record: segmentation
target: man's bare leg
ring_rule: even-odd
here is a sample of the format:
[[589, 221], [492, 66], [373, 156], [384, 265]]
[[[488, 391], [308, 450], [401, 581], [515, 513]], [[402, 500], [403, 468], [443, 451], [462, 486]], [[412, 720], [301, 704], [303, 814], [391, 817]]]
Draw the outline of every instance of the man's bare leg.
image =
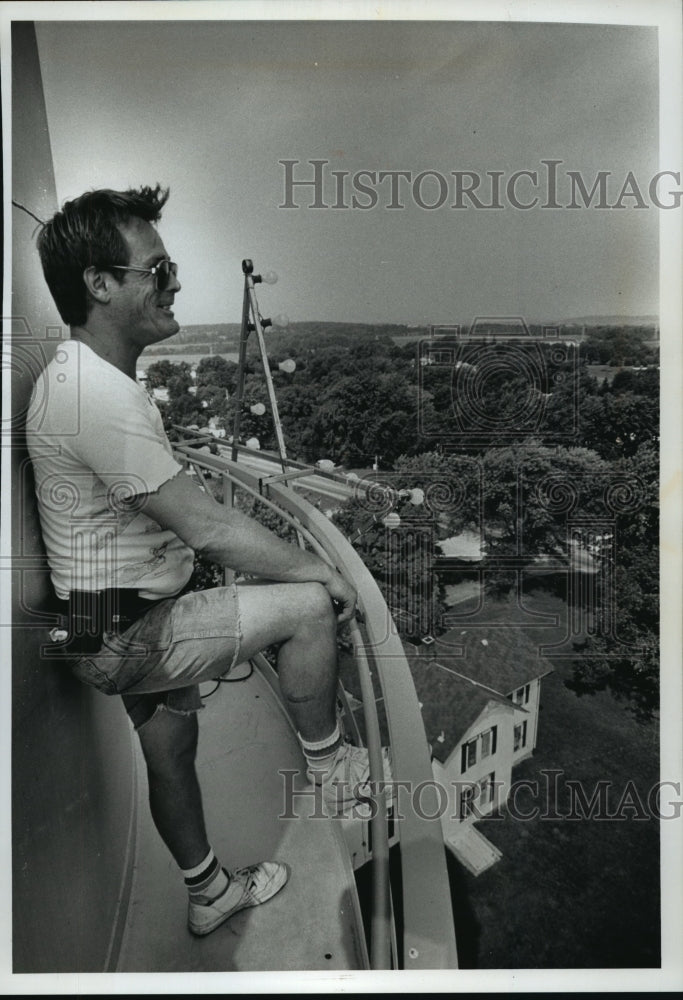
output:
[[[326, 806], [336, 814], [357, 807], [360, 800], [358, 791], [369, 779], [368, 750], [347, 745], [337, 723], [335, 707], [338, 680], [337, 617], [328, 593], [320, 583], [303, 584], [270, 584], [240, 588], [239, 600], [243, 633], [242, 658], [247, 659], [255, 652], [273, 642], [281, 641], [278, 657], [278, 674], [281, 690], [299, 734], [310, 780], [321, 787]], [[383, 779], [392, 782], [390, 752], [385, 748], [382, 753]]]
[[201, 796], [195, 768], [198, 727], [197, 714], [183, 715], [159, 709], [149, 722], [138, 731], [148, 770], [150, 807], [157, 829], [182, 871], [189, 894], [188, 927], [193, 934], [202, 936], [212, 932], [235, 913], [245, 908], [266, 902], [286, 884], [288, 877], [288, 866], [277, 862], [261, 862], [244, 869], [229, 871], [222, 867], [207, 842]]
[[197, 715], [183, 715], [160, 709], [138, 732], [147, 767], [150, 809], [158, 831], [181, 869], [189, 869], [199, 864], [210, 850], [206, 833], [201, 793], [195, 767], [198, 732]]
[[274, 643], [281, 643], [278, 655], [278, 676], [281, 690], [300, 735], [306, 740], [317, 741], [329, 736], [336, 724], [335, 706], [338, 675], [338, 664], [336, 638], [336, 614], [329, 595], [323, 586], [317, 583], [291, 584], [291, 583], [239, 587], [240, 618], [242, 631], [242, 659], [246, 660], [257, 652]]
[[[314, 741], [326, 738], [336, 728], [335, 703], [337, 682], [336, 615], [327, 591], [319, 583], [266, 585], [240, 587], [240, 619], [243, 637], [242, 656], [244, 660], [271, 644], [281, 643], [278, 662], [280, 686], [298, 730], [304, 739]], [[151, 813], [158, 831], [181, 869], [188, 869], [200, 863], [209, 850], [200, 789], [195, 767], [198, 725], [196, 715], [184, 716], [161, 709], [138, 732], [147, 767]]]

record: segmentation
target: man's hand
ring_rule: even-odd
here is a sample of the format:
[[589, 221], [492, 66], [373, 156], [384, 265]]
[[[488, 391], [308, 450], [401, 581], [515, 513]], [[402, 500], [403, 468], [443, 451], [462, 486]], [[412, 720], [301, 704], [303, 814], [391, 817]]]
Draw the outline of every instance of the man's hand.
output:
[[337, 620], [340, 625], [350, 621], [354, 614], [357, 597], [357, 593], [354, 587], [350, 584], [339, 574], [335, 572], [328, 581], [324, 584], [330, 596], [337, 606], [341, 606], [342, 610], [337, 616]]

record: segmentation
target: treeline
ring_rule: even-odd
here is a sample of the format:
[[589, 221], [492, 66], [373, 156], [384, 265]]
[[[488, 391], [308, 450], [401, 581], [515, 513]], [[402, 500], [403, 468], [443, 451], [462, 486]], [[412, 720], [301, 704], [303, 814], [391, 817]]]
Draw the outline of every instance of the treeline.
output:
[[[396, 346], [389, 333], [368, 336], [342, 324], [333, 337], [309, 324], [306, 329], [269, 334], [269, 357], [289, 456], [309, 462], [325, 457], [349, 469], [368, 470], [376, 459], [399, 491], [408, 481], [437, 497], [439, 537], [446, 538], [468, 527], [483, 534], [489, 554], [563, 557], [570, 572], [567, 528], [571, 518], [586, 525], [585, 545], [603, 584], [591, 591], [593, 621], [611, 621], [609, 627], [592, 629], [576, 662], [574, 684], [582, 692], [608, 686], [624, 695], [644, 718], [658, 709], [658, 512], [659, 380], [657, 368], [618, 371], [611, 382], [590, 377], [586, 354], [568, 344], [471, 343], [440, 363], [423, 364], [415, 345]], [[389, 534], [382, 519], [360, 499], [339, 515], [340, 525], [372, 569], [405, 635], [423, 626], [425, 614], [437, 632], [441, 600], [427, 547]], [[170, 424], [206, 426], [211, 419], [231, 434], [236, 402], [237, 365], [217, 355], [202, 359], [193, 382], [189, 366], [162, 360], [148, 367], [149, 386], [167, 386], [170, 400], [160, 405], [171, 437]], [[276, 448], [270, 409], [260, 415], [258, 404], [268, 404], [263, 371], [251, 346], [241, 411], [241, 440], [256, 437], [264, 449]], [[625, 350], [645, 345], [644, 334], [606, 329], [590, 340], [614, 356], [633, 358]], [[503, 572], [487, 576], [489, 586], [501, 593], [515, 581]], [[396, 511], [410, 525], [422, 515], [407, 498]], [[411, 573], [394, 571], [412, 562]]]
[[162, 345], [173, 347], [177, 344], [198, 343], [205, 343], [209, 344], [218, 340], [238, 341], [240, 334], [240, 323], [222, 323], [220, 324], [195, 324], [184, 327], [176, 334]]
[[[378, 457], [381, 468], [390, 468], [399, 457], [433, 450], [436, 443], [450, 451], [482, 451], [493, 443], [522, 441], [531, 435], [541, 443], [589, 448], [608, 460], [634, 454], [644, 443], [657, 444], [659, 432], [659, 374], [656, 367], [618, 371], [612, 381], [594, 379], [581, 354], [567, 344], [465, 343], [439, 363], [422, 364], [414, 345], [397, 346], [388, 335], [360, 336], [350, 330], [340, 330], [338, 336], [311, 340], [309, 330], [275, 336], [268, 347], [281, 420], [291, 457], [306, 461], [327, 458], [348, 468], [369, 468]], [[150, 365], [147, 374], [149, 387], [168, 387], [170, 400], [163, 408], [167, 423], [207, 425], [212, 417], [229, 433], [234, 421], [237, 364], [215, 354], [201, 360], [193, 383], [189, 365], [163, 359]], [[249, 352], [241, 412], [241, 436], [258, 438], [263, 449], [275, 447], [274, 429], [268, 406], [264, 415], [252, 412], [255, 405], [268, 403], [261, 362], [252, 347]], [[612, 331], [606, 331], [602, 343], [613, 344]]]
[[580, 357], [589, 363], [607, 364], [615, 367], [656, 365], [658, 361], [657, 335], [656, 328], [648, 326], [630, 327], [597, 326], [588, 330], [580, 345]]
[[[416, 451], [417, 403], [414, 350], [396, 347], [389, 337], [343, 342], [330, 339], [316, 346], [307, 346], [297, 337], [282, 338], [271, 350], [269, 357], [279, 410], [290, 457], [312, 462], [324, 457], [349, 467], [371, 465], [378, 453], [387, 466], [403, 453]], [[215, 355], [199, 362], [193, 394], [189, 365], [162, 361], [151, 364], [147, 373], [150, 387], [167, 386], [170, 398], [163, 408], [167, 423], [207, 425], [212, 416], [229, 432], [234, 423], [237, 364]], [[256, 403], [268, 404], [261, 361], [251, 352], [248, 360], [241, 411], [241, 438], [257, 437], [263, 449], [276, 447], [275, 434], [269, 409], [261, 416], [251, 412]], [[278, 365], [294, 359], [296, 367], [292, 373], [281, 369]]]

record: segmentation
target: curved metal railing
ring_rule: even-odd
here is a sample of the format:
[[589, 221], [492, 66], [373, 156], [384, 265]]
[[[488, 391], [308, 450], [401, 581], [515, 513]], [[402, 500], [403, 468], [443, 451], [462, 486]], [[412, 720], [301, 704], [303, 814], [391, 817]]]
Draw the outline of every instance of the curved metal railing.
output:
[[[174, 444], [175, 457], [194, 469], [205, 487], [204, 471], [222, 477], [224, 502], [229, 502], [236, 488], [259, 499], [294, 529], [301, 544], [305, 542], [350, 581], [357, 590], [361, 624], [352, 623], [351, 632], [360, 685], [372, 783], [382, 782], [381, 739], [372, 678], [373, 669], [378, 678], [386, 711], [392, 755], [394, 786], [394, 816], [400, 848], [403, 913], [403, 968], [457, 968], [454, 925], [438, 801], [420, 709], [408, 663], [399, 637], [390, 626], [391, 618], [379, 587], [356, 551], [328, 518], [294, 491], [278, 473], [272, 481], [225, 457], [209, 454], [197, 448], [208, 440], [198, 435], [196, 440]], [[389, 849], [386, 813], [379, 800], [370, 820], [373, 846], [371, 864], [372, 900], [370, 938], [371, 967], [375, 969], [391, 968], [391, 919]], [[419, 808], [415, 808], [417, 791]]]

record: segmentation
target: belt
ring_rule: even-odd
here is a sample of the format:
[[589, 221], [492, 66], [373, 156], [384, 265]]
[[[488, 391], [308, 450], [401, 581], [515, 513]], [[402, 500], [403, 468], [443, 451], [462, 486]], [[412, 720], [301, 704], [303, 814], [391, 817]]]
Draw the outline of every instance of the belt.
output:
[[59, 642], [63, 652], [67, 655], [82, 655], [100, 650], [104, 633], [117, 633], [126, 629], [159, 602], [142, 598], [137, 591], [129, 588], [111, 588], [100, 591], [71, 591], [68, 600], [58, 600], [59, 610], [66, 620], [66, 631], [53, 629], [51, 635], [54, 642]]

